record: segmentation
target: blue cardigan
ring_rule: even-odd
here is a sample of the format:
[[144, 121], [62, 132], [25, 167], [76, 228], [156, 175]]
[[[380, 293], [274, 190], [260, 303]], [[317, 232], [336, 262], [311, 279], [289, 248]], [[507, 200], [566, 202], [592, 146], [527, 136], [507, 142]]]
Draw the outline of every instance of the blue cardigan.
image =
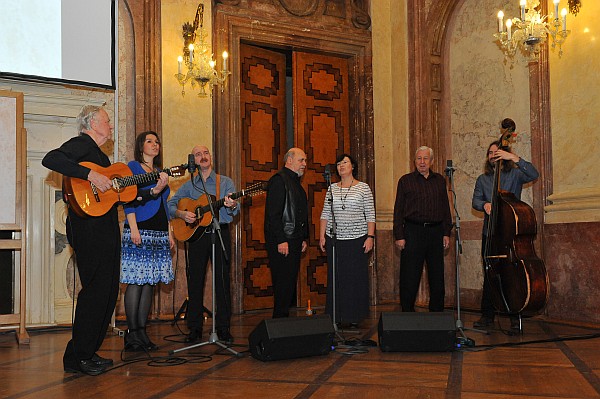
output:
[[[126, 215], [128, 214], [135, 213], [137, 222], [141, 222], [149, 219], [157, 213], [160, 205], [163, 204], [168, 219], [170, 219], [167, 204], [167, 200], [169, 196], [170, 190], [169, 186], [166, 186], [159, 197], [149, 199], [144, 201], [135, 200], [124, 205], [124, 211]], [[135, 161], [129, 161], [128, 166], [134, 175], [149, 173], [144, 170], [139, 162]], [[143, 187], [150, 189], [156, 186], [156, 181]]]

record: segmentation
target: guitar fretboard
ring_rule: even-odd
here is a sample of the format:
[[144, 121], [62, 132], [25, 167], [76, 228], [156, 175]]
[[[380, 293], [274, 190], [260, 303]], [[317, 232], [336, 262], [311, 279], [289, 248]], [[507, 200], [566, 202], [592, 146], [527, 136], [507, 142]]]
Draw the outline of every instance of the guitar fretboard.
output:
[[160, 173], [164, 172], [171, 176], [170, 169], [166, 168], [167, 169], [152, 172], [144, 174], [134, 175], [116, 178], [117, 183], [120, 188], [125, 187], [142, 184], [154, 181], [157, 181]]
[[[217, 209], [223, 206], [225, 201], [225, 197], [221, 198], [221, 199], [213, 201], [213, 206]], [[234, 193], [231, 194], [230, 198], [234, 200], [244, 196], [246, 190], [242, 190], [242, 191]], [[206, 205], [201, 208], [203, 213], [210, 209], [210, 205]]]

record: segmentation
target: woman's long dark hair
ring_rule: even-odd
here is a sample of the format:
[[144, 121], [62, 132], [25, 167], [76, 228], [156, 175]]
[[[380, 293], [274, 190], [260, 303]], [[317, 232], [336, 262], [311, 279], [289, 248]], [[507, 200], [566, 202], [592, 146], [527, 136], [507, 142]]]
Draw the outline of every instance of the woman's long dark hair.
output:
[[[148, 131], [140, 133], [136, 138], [134, 153], [134, 159], [140, 163], [140, 164], [144, 163], [143, 152], [143, 147], [146, 139], [148, 135], [153, 135], [157, 138], [159, 145], [161, 144], [160, 139], [157, 133], [153, 131]], [[162, 169], [162, 148], [159, 149], [159, 154], [154, 158], [153, 165], [155, 168]]]

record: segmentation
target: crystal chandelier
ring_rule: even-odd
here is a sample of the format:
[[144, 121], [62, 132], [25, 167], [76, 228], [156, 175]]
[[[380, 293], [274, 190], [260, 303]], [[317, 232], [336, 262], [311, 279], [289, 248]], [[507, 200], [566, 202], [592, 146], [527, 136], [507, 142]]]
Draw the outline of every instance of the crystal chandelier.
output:
[[[212, 58], [212, 54], [206, 39], [208, 34], [203, 27], [203, 22], [204, 4], [201, 3], [198, 5], [193, 25], [187, 22], [183, 25], [182, 35], [184, 40], [183, 55], [178, 56], [178, 72], [175, 76], [182, 88], [182, 96], [185, 96], [185, 85], [189, 82], [193, 89], [197, 83], [200, 89], [198, 97], [207, 97], [206, 85], [210, 83], [209, 90], [214, 85], [220, 85], [223, 92], [227, 77], [232, 73], [227, 70], [227, 63], [228, 55], [227, 51], [223, 51], [222, 56], [222, 68], [220, 72], [215, 69], [216, 63]], [[183, 74], [183, 63], [188, 71]]]
[[506, 58], [512, 58], [518, 49], [532, 61], [537, 60], [540, 49], [540, 45], [544, 43], [549, 35], [553, 41], [551, 45], [552, 51], [558, 44], [559, 52], [559, 57], [563, 55], [562, 46], [570, 32], [566, 27], [566, 22], [567, 8], [562, 8], [560, 19], [558, 12], [560, 0], [553, 0], [554, 6], [554, 13], [546, 16], [542, 16], [540, 10], [540, 4], [539, 0], [520, 0], [520, 17], [509, 19], [504, 23], [504, 15], [503, 11], [498, 11], [498, 33], [494, 34], [499, 46], [504, 53]]

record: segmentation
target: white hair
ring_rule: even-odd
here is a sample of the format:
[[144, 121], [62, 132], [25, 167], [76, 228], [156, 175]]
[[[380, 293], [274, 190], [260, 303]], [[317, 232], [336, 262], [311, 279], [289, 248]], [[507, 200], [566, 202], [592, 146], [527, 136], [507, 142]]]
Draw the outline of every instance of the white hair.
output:
[[430, 159], [433, 160], [434, 158], [434, 153], [433, 149], [427, 146], [422, 146], [418, 148], [415, 153], [415, 157], [416, 159], [416, 154], [420, 151], [429, 151]]
[[77, 128], [79, 132], [86, 130], [91, 130], [91, 121], [94, 117], [103, 107], [92, 105], [86, 105], [82, 107], [82, 108], [76, 120]]

